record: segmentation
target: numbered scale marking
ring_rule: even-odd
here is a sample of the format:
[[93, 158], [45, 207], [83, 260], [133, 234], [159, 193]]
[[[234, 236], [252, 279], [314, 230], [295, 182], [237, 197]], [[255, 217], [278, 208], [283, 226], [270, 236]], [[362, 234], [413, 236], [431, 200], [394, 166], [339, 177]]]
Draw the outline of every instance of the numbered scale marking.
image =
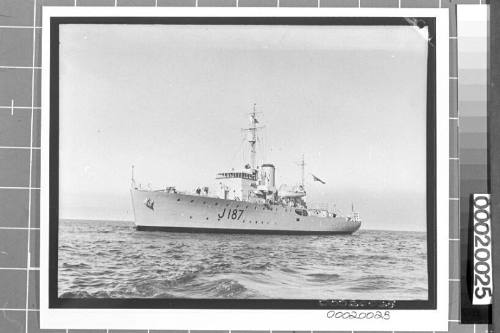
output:
[[473, 216], [474, 238], [473, 271], [473, 304], [478, 305], [484, 305], [491, 304], [493, 291], [492, 278], [491, 240], [491, 219], [490, 198], [490, 194], [473, 194]]

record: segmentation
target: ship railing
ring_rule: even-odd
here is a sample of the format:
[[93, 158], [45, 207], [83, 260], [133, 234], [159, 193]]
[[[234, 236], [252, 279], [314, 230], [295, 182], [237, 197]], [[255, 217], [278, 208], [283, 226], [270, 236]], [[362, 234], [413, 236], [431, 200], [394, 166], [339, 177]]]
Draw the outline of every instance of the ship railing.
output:
[[313, 204], [308, 204], [308, 208], [311, 209], [321, 210], [325, 210], [329, 212], [333, 212], [331, 211], [335, 210], [335, 205], [334, 205], [327, 203], [315, 203]]
[[327, 209], [330, 205], [330, 203], [315, 202], [311, 205], [315, 208], [320, 209]]
[[328, 210], [324, 209], [314, 209], [308, 208], [307, 211], [310, 216], [314, 216], [327, 217], [332, 215]]
[[178, 191], [175, 193], [186, 195], [188, 195], [200, 197], [215, 198], [219, 198], [218, 196], [212, 193], [204, 194], [206, 193], [201, 193], [199, 194], [195, 192], [197, 191]]
[[153, 191], [156, 192], [161, 192], [174, 193], [178, 193], [178, 192], [175, 187], [167, 187]]

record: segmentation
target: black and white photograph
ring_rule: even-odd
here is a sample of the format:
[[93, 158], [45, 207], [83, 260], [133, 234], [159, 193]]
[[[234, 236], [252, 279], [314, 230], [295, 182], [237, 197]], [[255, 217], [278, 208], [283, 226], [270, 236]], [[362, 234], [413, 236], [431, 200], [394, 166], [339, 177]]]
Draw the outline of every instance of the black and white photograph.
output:
[[428, 28], [411, 25], [375, 26], [352, 25], [308, 26], [258, 25], [64, 24], [60, 26], [59, 159], [59, 227], [58, 294], [60, 298], [152, 298], [428, 300], [426, 182], [426, 126], [427, 102]]
[[[379, 329], [398, 330], [409, 328], [409, 318], [420, 318], [415, 328], [439, 330], [447, 324], [447, 298], [448, 240], [448, 87], [445, 72], [448, 60], [438, 55], [447, 53], [447, 22], [440, 15], [422, 10], [380, 10], [346, 11], [245, 10], [236, 16], [230, 11], [168, 9], [158, 16], [125, 8], [96, 11], [81, 9], [52, 9], [43, 19], [52, 28], [45, 38], [45, 89], [42, 105], [50, 105], [50, 115], [42, 119], [42, 145], [50, 145], [50, 154], [42, 155], [42, 185], [50, 186], [50, 192], [42, 192], [42, 264], [48, 288], [42, 294], [42, 317], [45, 327], [62, 327], [70, 321], [83, 329], [97, 326], [137, 328], [176, 329], [174, 322], [205, 329], [242, 328], [238, 323], [253, 322], [253, 329], [328, 329], [335, 320], [337, 329], [371, 329], [375, 317]], [[344, 314], [366, 320], [337, 322]]]

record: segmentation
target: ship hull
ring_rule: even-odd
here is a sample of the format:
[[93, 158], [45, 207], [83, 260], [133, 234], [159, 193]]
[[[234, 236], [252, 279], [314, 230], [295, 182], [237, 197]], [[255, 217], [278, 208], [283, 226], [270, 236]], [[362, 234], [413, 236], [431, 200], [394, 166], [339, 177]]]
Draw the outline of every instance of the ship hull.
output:
[[361, 222], [341, 217], [300, 216], [294, 208], [251, 203], [243, 201], [227, 200], [199, 195], [193, 195], [160, 191], [155, 191], [132, 189], [131, 193], [136, 229], [142, 231], [156, 231], [204, 233], [274, 234], [303, 235], [319, 234], [351, 234], [359, 229]]
[[272, 235], [336, 235], [351, 234], [355, 231], [327, 231], [305, 230], [282, 230], [249, 229], [231, 228], [217, 228], [195, 227], [174, 227], [152, 226], [137, 225], [135, 230], [142, 231], [159, 231], [170, 232], [193, 233], [206, 233], [229, 234], [249, 234]]

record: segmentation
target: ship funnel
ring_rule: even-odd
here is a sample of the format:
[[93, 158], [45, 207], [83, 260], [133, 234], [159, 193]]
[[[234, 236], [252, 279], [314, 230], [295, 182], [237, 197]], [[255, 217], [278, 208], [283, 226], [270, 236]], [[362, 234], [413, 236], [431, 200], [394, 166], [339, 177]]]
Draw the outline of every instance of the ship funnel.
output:
[[268, 189], [274, 189], [275, 187], [275, 169], [274, 165], [270, 164], [263, 164], [261, 169], [261, 173], [264, 184]]

